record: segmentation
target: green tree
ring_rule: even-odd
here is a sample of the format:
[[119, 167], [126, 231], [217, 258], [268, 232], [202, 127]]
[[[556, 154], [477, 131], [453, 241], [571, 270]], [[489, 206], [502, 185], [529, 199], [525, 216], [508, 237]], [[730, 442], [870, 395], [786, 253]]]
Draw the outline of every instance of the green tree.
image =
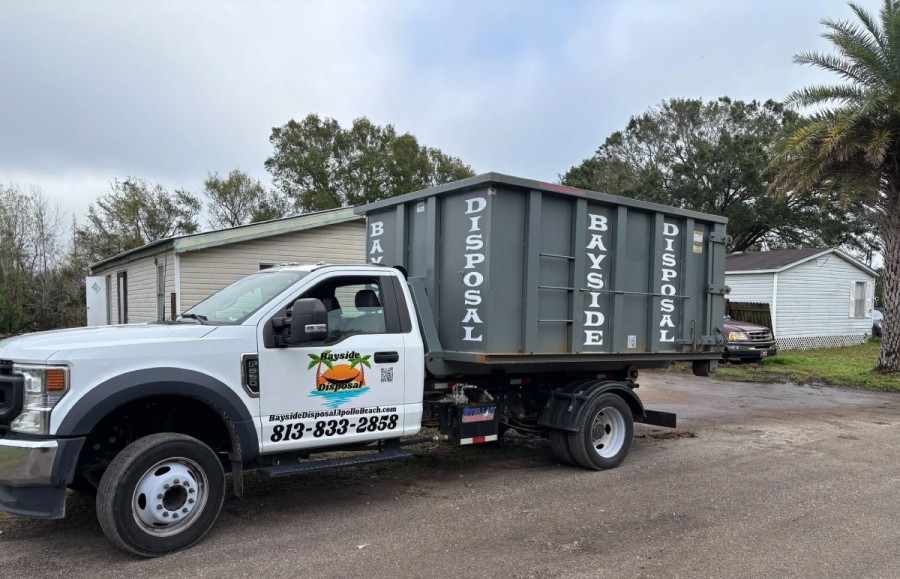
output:
[[236, 168], [223, 178], [216, 173], [210, 174], [205, 181], [203, 192], [207, 214], [207, 224], [214, 229], [232, 227], [286, 216], [289, 212], [289, 208], [283, 198], [275, 192], [268, 192], [261, 183]]
[[280, 127], [273, 128], [270, 140], [274, 148], [273, 154], [264, 162], [275, 184], [298, 211], [314, 211], [367, 203], [475, 175], [472, 169], [457, 158], [447, 155], [439, 150], [422, 145], [409, 133], [399, 134], [392, 125], [379, 126], [364, 118], [356, 119], [349, 129], [342, 128], [336, 120], [311, 114], [299, 122], [292, 120]]
[[61, 215], [59, 209], [49, 203], [38, 188], [32, 188], [27, 192], [14, 185], [7, 187], [0, 186], [0, 336], [28, 331], [37, 331], [82, 324], [84, 320], [83, 275], [74, 276], [67, 259]]
[[183, 190], [169, 191], [160, 184], [152, 184], [139, 178], [129, 178], [122, 181], [117, 180], [113, 182], [109, 191], [98, 198], [89, 208], [85, 225], [76, 228], [75, 241], [83, 255], [90, 263], [163, 239], [177, 235], [194, 233], [199, 229], [198, 216], [202, 203], [195, 195]]
[[792, 93], [787, 100], [790, 105], [810, 111], [783, 133], [776, 160], [779, 171], [773, 187], [784, 196], [812, 195], [824, 189], [848, 206], [869, 207], [866, 225], [881, 235], [884, 263], [884, 318], [882, 348], [876, 368], [883, 371], [900, 371], [900, 0], [884, 0], [878, 18], [854, 3], [849, 4], [857, 21], [821, 20], [827, 31], [822, 35], [833, 44], [831, 53], [808, 52], [795, 55], [794, 62], [837, 74], [841, 83], [804, 87]]
[[625, 129], [611, 134], [593, 156], [567, 171], [560, 180], [566, 185], [727, 216], [733, 241], [730, 250], [742, 251], [763, 246], [769, 249], [803, 246], [839, 245], [857, 241], [863, 231], [853, 226], [855, 221], [847, 218], [848, 209], [822, 196], [774, 195], [768, 187], [774, 173], [770, 168], [776, 138], [782, 128], [796, 119], [797, 114], [770, 100], [764, 103], [736, 101], [723, 97], [713, 101], [675, 98], [629, 120]]

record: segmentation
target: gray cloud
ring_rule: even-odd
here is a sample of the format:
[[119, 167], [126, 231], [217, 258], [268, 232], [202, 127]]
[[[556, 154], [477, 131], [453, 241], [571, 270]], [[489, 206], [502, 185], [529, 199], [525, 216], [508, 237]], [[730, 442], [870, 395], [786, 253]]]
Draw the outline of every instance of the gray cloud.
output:
[[[0, 135], [0, 181], [39, 185], [68, 211], [80, 214], [112, 178], [137, 175], [175, 187], [199, 188], [206, 173], [240, 167], [267, 181], [262, 164], [269, 152], [270, 128], [314, 111], [347, 122], [361, 115], [415, 133], [423, 142], [459, 156], [480, 171], [494, 170], [549, 180], [590, 154], [611, 131], [623, 127], [628, 117], [672, 96], [780, 99], [798, 85], [835, 80], [789, 62], [796, 51], [827, 47], [820, 38], [820, 17], [849, 18], [847, 4], [838, 0], [725, 2], [708, 0], [565, 3], [533, 0], [525, 2], [229, 2], [7, 2], [0, 12]], [[878, 1], [868, 0], [863, 4], [877, 11]]]

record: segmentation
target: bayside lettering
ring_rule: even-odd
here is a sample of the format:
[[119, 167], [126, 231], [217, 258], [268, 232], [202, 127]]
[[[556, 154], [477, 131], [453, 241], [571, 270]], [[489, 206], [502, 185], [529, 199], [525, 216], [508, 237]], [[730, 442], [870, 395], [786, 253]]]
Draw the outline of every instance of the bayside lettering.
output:
[[676, 280], [677, 276], [677, 262], [675, 252], [675, 242], [680, 230], [674, 223], [664, 223], [663, 236], [665, 247], [662, 259], [661, 282], [662, 280], [661, 293], [665, 296], [660, 302], [661, 317], [660, 324], [660, 343], [674, 343], [675, 339], [674, 333], [676, 327], [672, 319], [675, 309], [675, 301], [673, 297], [677, 294]]
[[384, 224], [381, 220], [370, 224], [370, 235], [371, 245], [369, 251], [370, 263], [381, 264], [384, 257], [384, 252], [382, 248], [380, 239], [384, 232]]
[[586, 247], [586, 253], [589, 263], [588, 273], [586, 275], [586, 282], [590, 299], [590, 304], [585, 310], [584, 334], [585, 334], [583, 346], [602, 346], [604, 335], [602, 328], [605, 321], [605, 317], [601, 310], [599, 300], [602, 292], [589, 290], [602, 290], [605, 286], [602, 268], [602, 264], [607, 255], [607, 248], [605, 247], [602, 233], [608, 230], [607, 220], [605, 216], [597, 214], [588, 214], [589, 221], [588, 225], [589, 241]]
[[481, 287], [484, 283], [484, 276], [478, 266], [485, 262], [483, 233], [480, 221], [483, 217], [482, 212], [487, 208], [487, 201], [483, 196], [465, 200], [466, 206], [466, 215], [469, 221], [468, 234], [465, 241], [465, 265], [463, 271], [463, 282], [466, 287], [464, 298], [466, 312], [460, 325], [464, 331], [463, 341], [481, 342], [484, 334], [480, 331], [476, 336], [476, 324], [483, 324], [479, 314], [479, 307], [482, 301]]

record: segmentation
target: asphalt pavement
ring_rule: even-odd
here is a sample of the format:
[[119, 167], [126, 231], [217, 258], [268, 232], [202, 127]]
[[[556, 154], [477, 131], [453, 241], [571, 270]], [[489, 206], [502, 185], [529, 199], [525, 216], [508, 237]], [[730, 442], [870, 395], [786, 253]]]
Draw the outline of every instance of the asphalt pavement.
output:
[[648, 407], [679, 413], [679, 427], [674, 431], [638, 425], [633, 450], [620, 468], [595, 473], [558, 464], [545, 441], [512, 435], [499, 444], [464, 449], [424, 444], [414, 460], [269, 482], [248, 475], [245, 499], [228, 498], [219, 521], [206, 539], [188, 551], [148, 561], [113, 549], [96, 524], [92, 502], [72, 496], [67, 519], [59, 521], [33, 521], [0, 516], [0, 577], [438, 577], [900, 577], [900, 395], [807, 386], [732, 383], [659, 372], [642, 376], [640, 394]]

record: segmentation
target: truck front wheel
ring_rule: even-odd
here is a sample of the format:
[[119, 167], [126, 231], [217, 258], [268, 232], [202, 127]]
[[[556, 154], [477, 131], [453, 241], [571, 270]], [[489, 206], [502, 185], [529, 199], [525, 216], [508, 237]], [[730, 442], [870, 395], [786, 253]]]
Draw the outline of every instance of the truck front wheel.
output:
[[568, 434], [569, 448], [576, 463], [585, 468], [596, 470], [608, 469], [618, 466], [629, 452], [633, 437], [633, 416], [627, 403], [616, 394], [608, 393], [599, 396], [590, 402], [580, 421], [578, 430]]
[[219, 458], [209, 447], [198, 440], [181, 434], [161, 433], [141, 438], [125, 448], [112, 461], [102, 477], [97, 493], [97, 516], [104, 533], [118, 546], [143, 557], [155, 557], [190, 547], [204, 537], [216, 521], [223, 502], [225, 487], [224, 472]]

